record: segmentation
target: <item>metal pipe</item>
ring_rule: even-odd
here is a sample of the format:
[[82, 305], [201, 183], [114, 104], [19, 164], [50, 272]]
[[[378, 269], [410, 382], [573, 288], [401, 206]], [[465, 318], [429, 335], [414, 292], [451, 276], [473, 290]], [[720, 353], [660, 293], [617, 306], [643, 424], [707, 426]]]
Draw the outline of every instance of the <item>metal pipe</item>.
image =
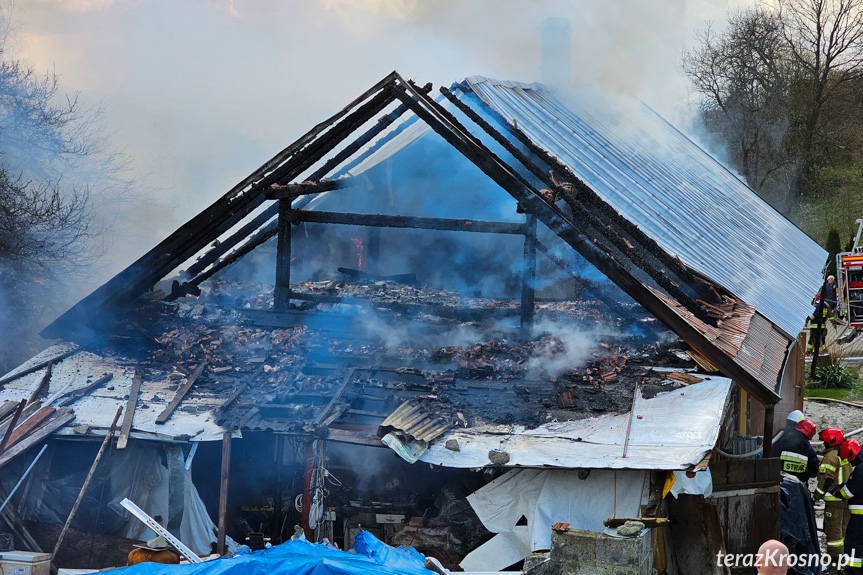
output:
[[27, 477], [49, 445], [45, 444], [30, 465], [16, 484], [3, 503], [0, 507], [0, 513], [1, 513], [13, 496], [17, 490]]

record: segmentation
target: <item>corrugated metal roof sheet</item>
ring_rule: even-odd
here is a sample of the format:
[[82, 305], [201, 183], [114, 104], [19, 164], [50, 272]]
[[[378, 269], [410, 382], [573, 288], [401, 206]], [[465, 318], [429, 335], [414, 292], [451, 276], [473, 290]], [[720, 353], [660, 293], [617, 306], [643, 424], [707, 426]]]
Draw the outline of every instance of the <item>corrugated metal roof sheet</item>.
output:
[[586, 90], [563, 94], [535, 85], [499, 81], [476, 76], [465, 79], [471, 90], [507, 121], [516, 120], [519, 128], [536, 143], [565, 164], [617, 210], [691, 268], [732, 292], [736, 297], [756, 306], [759, 312], [791, 336], [798, 333], [811, 309], [811, 299], [821, 285], [821, 270], [828, 253], [765, 202], [720, 163], [641, 102]]
[[432, 441], [454, 425], [450, 422], [444, 421], [426, 409], [417, 402], [413, 401], [408, 401], [403, 403], [381, 423], [378, 435], [382, 436], [393, 429], [400, 431], [420, 441]]

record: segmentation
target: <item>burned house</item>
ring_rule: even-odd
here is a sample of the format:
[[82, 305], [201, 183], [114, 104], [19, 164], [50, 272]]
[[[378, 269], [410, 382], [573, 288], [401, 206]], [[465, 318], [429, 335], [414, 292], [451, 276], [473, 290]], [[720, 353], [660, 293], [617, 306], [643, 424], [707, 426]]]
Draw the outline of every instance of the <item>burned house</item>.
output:
[[644, 560], [627, 568], [682, 574], [721, 547], [746, 552], [777, 531], [778, 493], [769, 460], [724, 463], [717, 454], [750, 452], [802, 399], [802, 329], [827, 253], [754, 194], [733, 174], [642, 103], [591, 91], [568, 91], [474, 76], [436, 93], [392, 73], [328, 120], [319, 124], [45, 329], [43, 336], [61, 341], [1, 379], [5, 416], [20, 406], [20, 422], [6, 423], [14, 438], [0, 455], [2, 489], [8, 494], [45, 441], [50, 445], [5, 513], [22, 547], [52, 547], [99, 446], [121, 407], [116, 444], [112, 441], [56, 564], [79, 567], [116, 565], [121, 543], [153, 536], [117, 503], [128, 496], [201, 555], [255, 532], [277, 544], [301, 527], [310, 538], [325, 538], [347, 549], [360, 529], [471, 571], [501, 571], [553, 546], [551, 525], [565, 523], [584, 538], [602, 535], [610, 518], [670, 518], [643, 537]]

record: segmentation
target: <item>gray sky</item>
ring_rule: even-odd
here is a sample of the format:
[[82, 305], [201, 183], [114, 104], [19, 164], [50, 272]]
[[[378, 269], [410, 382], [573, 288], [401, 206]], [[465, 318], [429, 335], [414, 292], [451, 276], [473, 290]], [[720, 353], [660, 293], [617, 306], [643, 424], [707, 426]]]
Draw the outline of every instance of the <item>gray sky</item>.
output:
[[569, 17], [573, 28], [573, 77], [576, 83], [602, 85], [635, 93], [675, 123], [687, 115], [685, 84], [679, 73], [680, 50], [706, 20], [723, 20], [728, 10], [747, 4], [752, 0], [228, 0], [16, 0], [13, 10], [19, 40], [18, 54], [40, 70], [56, 69], [65, 91], [79, 91], [85, 101], [106, 104], [105, 120], [114, 145], [126, 149], [133, 174], [153, 196], [137, 241], [116, 245], [105, 274], [120, 269], [320, 120], [328, 117], [393, 69], [419, 81], [446, 85], [473, 74], [526, 81], [539, 80], [539, 23], [549, 16]]

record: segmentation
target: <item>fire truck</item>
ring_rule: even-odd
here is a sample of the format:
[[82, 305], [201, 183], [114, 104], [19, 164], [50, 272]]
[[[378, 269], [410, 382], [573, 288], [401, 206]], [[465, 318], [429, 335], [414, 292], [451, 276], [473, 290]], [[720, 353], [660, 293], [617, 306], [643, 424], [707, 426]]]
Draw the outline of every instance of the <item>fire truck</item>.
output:
[[837, 291], [839, 310], [849, 323], [849, 327], [856, 328], [863, 327], [863, 246], [860, 245], [861, 235], [863, 231], [863, 219], [856, 220], [858, 227], [851, 251], [837, 254], [836, 258], [837, 280]]

